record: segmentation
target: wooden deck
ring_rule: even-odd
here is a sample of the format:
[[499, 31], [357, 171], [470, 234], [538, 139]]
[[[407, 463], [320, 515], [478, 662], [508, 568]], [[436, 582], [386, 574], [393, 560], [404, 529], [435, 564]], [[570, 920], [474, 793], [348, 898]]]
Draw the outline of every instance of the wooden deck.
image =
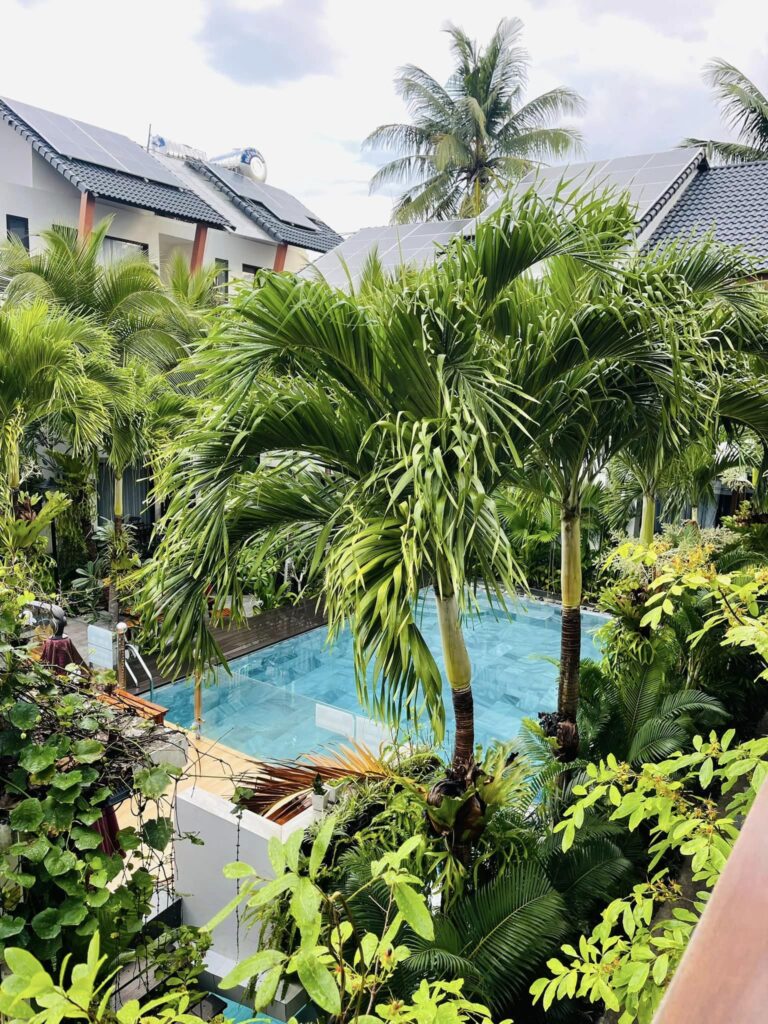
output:
[[[214, 627], [212, 632], [224, 655], [227, 662], [325, 624], [326, 620], [324, 612], [317, 610], [315, 601], [311, 599], [300, 604], [267, 611], [249, 618], [241, 627], [224, 624]], [[84, 660], [88, 662], [87, 623], [73, 618], [67, 625], [67, 632]], [[141, 653], [152, 674], [155, 689], [179, 677], [175, 675], [171, 676], [161, 671], [155, 657]], [[145, 694], [150, 688], [148, 682], [144, 682], [142, 673], [138, 690], [131, 688], [134, 693]], [[162, 705], [162, 698], [158, 695], [158, 703]], [[189, 673], [179, 673], [183, 677]]]

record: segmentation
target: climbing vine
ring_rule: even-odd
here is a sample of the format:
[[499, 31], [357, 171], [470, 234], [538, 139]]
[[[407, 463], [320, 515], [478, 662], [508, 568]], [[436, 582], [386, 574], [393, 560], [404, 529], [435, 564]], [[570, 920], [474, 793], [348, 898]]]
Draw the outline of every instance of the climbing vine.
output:
[[97, 684], [76, 676], [58, 676], [35, 663], [18, 636], [18, 615], [25, 599], [11, 586], [0, 588], [0, 951], [9, 946], [25, 948], [46, 964], [55, 965], [63, 952], [85, 955], [91, 936], [100, 928], [103, 953], [114, 955], [131, 944], [149, 910], [155, 887], [170, 883], [167, 850], [175, 835], [166, 794], [181, 773], [163, 760], [173, 753], [174, 733], [105, 702]]

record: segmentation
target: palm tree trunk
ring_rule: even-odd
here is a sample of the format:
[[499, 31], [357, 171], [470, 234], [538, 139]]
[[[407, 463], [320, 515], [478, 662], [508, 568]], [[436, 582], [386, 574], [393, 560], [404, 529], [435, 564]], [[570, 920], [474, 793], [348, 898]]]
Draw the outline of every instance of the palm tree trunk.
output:
[[474, 761], [474, 721], [473, 698], [471, 686], [471, 665], [460, 622], [456, 595], [441, 595], [437, 588], [435, 592], [442, 647], [447, 679], [450, 685], [455, 719], [455, 733], [452, 768], [457, 777], [467, 777]]
[[20, 417], [15, 415], [5, 429], [6, 437], [6, 468], [11, 513], [16, 519], [21, 518], [21, 508], [19, 499], [20, 485], [21, 461], [20, 449], [22, 430]]
[[582, 582], [580, 508], [564, 506], [561, 516], [561, 578], [562, 616], [558, 711], [561, 720], [575, 726], [579, 697], [579, 682], [581, 643], [581, 616]]
[[[114, 530], [114, 542], [116, 547], [122, 530], [123, 512], [123, 478], [122, 474], [115, 474], [114, 483], [113, 510]], [[118, 622], [119, 614], [119, 597], [113, 562], [110, 568], [109, 604], [109, 613], [114, 622]]]
[[692, 505], [691, 510], [691, 521], [698, 525], [698, 505]]
[[656, 507], [655, 495], [644, 493], [642, 503], [642, 514], [639, 541], [641, 545], [648, 546], [653, 542], [655, 521], [655, 505]]

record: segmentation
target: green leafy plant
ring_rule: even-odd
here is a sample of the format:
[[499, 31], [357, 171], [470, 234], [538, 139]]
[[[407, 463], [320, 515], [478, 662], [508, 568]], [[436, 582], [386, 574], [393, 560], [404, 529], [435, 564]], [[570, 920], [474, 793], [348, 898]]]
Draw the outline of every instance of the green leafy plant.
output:
[[7, 973], [0, 987], [0, 1013], [8, 1024], [56, 1024], [68, 1020], [84, 1020], [92, 1024], [199, 1024], [200, 1016], [188, 1011], [193, 1000], [191, 994], [182, 990], [172, 990], [140, 1004], [136, 999], [129, 1000], [114, 1012], [111, 1006], [114, 989], [112, 982], [119, 971], [110, 969], [110, 958], [100, 954], [99, 934], [95, 933], [90, 940], [85, 961], [73, 963], [71, 954], [65, 955], [57, 975], [50, 974], [45, 965], [26, 949], [15, 947], [7, 948], [4, 953]]
[[275, 839], [270, 840], [269, 853], [275, 876], [271, 881], [261, 880], [249, 866], [236, 862], [227, 866], [225, 876], [240, 879], [240, 893], [207, 927], [212, 929], [241, 902], [252, 912], [283, 894], [290, 894], [288, 910], [300, 937], [294, 952], [265, 948], [241, 962], [222, 982], [223, 988], [254, 982], [254, 1009], [263, 1011], [274, 999], [280, 985], [287, 979], [296, 979], [304, 988], [310, 1001], [339, 1021], [378, 1024], [382, 1021], [409, 1021], [426, 1023], [438, 1019], [488, 1021], [491, 1013], [484, 1007], [462, 997], [463, 981], [421, 981], [407, 999], [387, 998], [387, 987], [399, 965], [409, 956], [409, 949], [399, 941], [405, 927], [426, 940], [434, 936], [432, 920], [418, 877], [409, 872], [407, 864], [424, 840], [414, 836], [394, 852], [387, 853], [371, 865], [371, 877], [352, 897], [359, 896], [363, 890], [378, 886], [385, 895], [381, 933], [361, 932], [348, 912], [349, 902], [342, 892], [326, 892], [319, 882], [335, 827], [334, 818], [327, 818], [319, 829], [306, 860], [301, 853], [303, 832], [295, 831], [284, 845]]
[[[768, 772], [768, 738], [731, 746], [735, 733], [731, 729], [720, 738], [712, 732], [707, 740], [695, 736], [693, 753], [675, 755], [664, 762], [635, 769], [611, 756], [597, 765], [588, 765], [585, 784], [574, 788], [575, 801], [554, 831], [562, 833], [563, 850], [571, 847], [593, 808], [600, 804], [610, 810], [610, 820], [624, 822], [631, 833], [642, 826], [650, 831], [648, 878], [627, 897], [612, 901], [603, 911], [601, 921], [589, 935], [562, 947], [562, 957], [548, 960], [550, 976], [537, 979], [530, 991], [548, 1009], [556, 999], [579, 997], [620, 1013], [620, 1024], [649, 1024], [680, 960], [711, 891], [723, 869], [738, 834], [738, 819], [748, 812]], [[688, 898], [667, 865], [677, 855], [689, 859], [692, 881], [704, 887]], [[671, 904], [670, 916], [656, 917], [659, 907]], [[717, 797], [731, 794], [722, 809]]]
[[[139, 930], [150, 907], [155, 880], [150, 869], [160, 869], [163, 852], [173, 836], [172, 823], [157, 804], [179, 770], [152, 763], [151, 748], [155, 735], [165, 741], [165, 731], [151, 723], [107, 706], [79, 683], [58, 676], [28, 660], [24, 649], [2, 647], [3, 673], [0, 683], [0, 767], [4, 781], [0, 810], [11, 830], [10, 841], [0, 851], [0, 949], [11, 944], [23, 947], [46, 962], [54, 962], [62, 951], [82, 951], [105, 916], [111, 923], [101, 940], [123, 950]], [[111, 799], [123, 799], [132, 791], [138, 799], [137, 823], [117, 831], [105, 825], [112, 838], [108, 844], [96, 825], [103, 820]], [[143, 821], [143, 809], [151, 801], [156, 812]]]

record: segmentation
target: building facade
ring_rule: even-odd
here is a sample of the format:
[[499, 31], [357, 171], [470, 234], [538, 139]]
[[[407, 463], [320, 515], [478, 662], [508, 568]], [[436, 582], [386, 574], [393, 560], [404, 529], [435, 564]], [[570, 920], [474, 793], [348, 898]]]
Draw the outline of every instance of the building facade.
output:
[[125, 136], [9, 99], [0, 99], [0, 229], [34, 249], [40, 245], [40, 233], [54, 225], [76, 227], [85, 232], [104, 217], [112, 217], [104, 259], [114, 259], [126, 251], [143, 250], [162, 273], [174, 253], [180, 252], [194, 265], [217, 262], [223, 280], [251, 276], [257, 268], [296, 270], [343, 239], [290, 194], [235, 170], [208, 162], [202, 154], [173, 156], [148, 151]]

